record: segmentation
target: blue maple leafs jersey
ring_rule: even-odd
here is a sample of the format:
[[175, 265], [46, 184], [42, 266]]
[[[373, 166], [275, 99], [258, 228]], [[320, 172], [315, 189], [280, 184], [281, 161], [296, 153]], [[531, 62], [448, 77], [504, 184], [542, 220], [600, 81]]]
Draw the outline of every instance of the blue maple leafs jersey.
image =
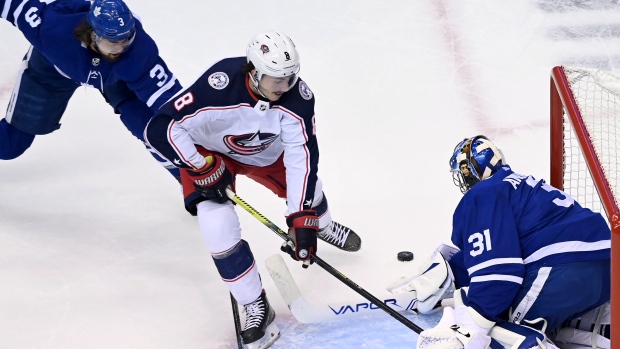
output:
[[601, 215], [581, 206], [569, 195], [539, 180], [512, 172], [509, 166], [505, 166], [489, 179], [480, 182], [464, 195], [456, 209], [453, 218], [452, 242], [463, 251], [465, 267], [470, 275], [470, 286], [468, 294], [469, 304], [487, 319], [498, 321], [501, 313], [508, 309], [519, 290], [525, 274], [541, 267], [573, 262], [610, 259], [610, 229]]
[[212, 66], [190, 86], [164, 105], [150, 122], [145, 131], [145, 140], [164, 157], [179, 167], [193, 169], [201, 168], [205, 163], [204, 157], [198, 153], [196, 145], [225, 155], [243, 164], [261, 167], [271, 165], [282, 156], [286, 172], [288, 214], [311, 207], [317, 181], [319, 153], [314, 124], [314, 95], [302, 78], [276, 102], [269, 102], [258, 99], [250, 90], [248, 74], [242, 72], [242, 67], [246, 62], [246, 56], [222, 59]]
[[83, 85], [90, 85], [103, 91], [103, 87], [111, 85], [118, 81], [125, 81], [130, 89], [134, 91], [139, 99], [145, 103], [154, 111], [181, 89], [180, 83], [169, 70], [159, 53], [156, 45], [152, 38], [144, 31], [140, 22], [136, 17], [136, 36], [131, 46], [123, 53], [118, 61], [113, 63], [106, 61], [98, 54], [89, 49], [74, 37], [74, 29], [86, 21], [86, 15], [90, 8], [91, 2], [86, 0], [0, 0], [0, 16], [19, 29], [30, 43], [36, 49], [63, 75]]

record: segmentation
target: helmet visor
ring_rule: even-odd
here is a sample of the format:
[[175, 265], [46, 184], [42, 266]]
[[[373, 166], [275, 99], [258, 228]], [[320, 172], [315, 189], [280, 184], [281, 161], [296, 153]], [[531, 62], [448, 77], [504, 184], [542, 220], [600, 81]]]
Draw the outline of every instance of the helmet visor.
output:
[[286, 92], [290, 90], [296, 83], [298, 79], [298, 74], [293, 74], [288, 76], [280, 77], [274, 77], [269, 75], [263, 74], [260, 79], [259, 85], [262, 89], [273, 92]]
[[128, 47], [133, 43], [135, 36], [135, 29], [127, 38], [122, 40], [116, 41], [110, 40], [99, 36], [95, 34], [94, 37], [94, 42], [97, 47], [102, 53], [107, 54], [119, 54], [127, 50]]

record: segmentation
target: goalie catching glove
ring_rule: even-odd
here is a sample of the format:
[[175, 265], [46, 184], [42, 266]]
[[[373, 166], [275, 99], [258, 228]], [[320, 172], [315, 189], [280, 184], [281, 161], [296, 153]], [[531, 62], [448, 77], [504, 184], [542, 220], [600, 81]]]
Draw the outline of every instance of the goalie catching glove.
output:
[[188, 170], [188, 173], [193, 182], [194, 189], [209, 200], [221, 203], [228, 201], [228, 197], [226, 193], [226, 187], [232, 187], [233, 183], [233, 177], [231, 172], [226, 167], [222, 157], [216, 154], [205, 156], [206, 163], [201, 169], [195, 170]]
[[289, 228], [288, 234], [291, 239], [282, 245], [281, 250], [289, 254], [294, 259], [300, 261], [306, 261], [310, 260], [312, 254], [317, 251], [317, 233], [319, 226], [319, 220], [315, 210], [303, 210], [290, 215], [285, 219]]
[[411, 273], [396, 280], [387, 286], [387, 290], [392, 293], [415, 292], [418, 300], [418, 304], [417, 311], [423, 314], [428, 314], [434, 310], [438, 310], [443, 299], [451, 297], [454, 290], [454, 278], [449, 265], [444, 255], [452, 256], [446, 252], [446, 249], [455, 249], [446, 245], [441, 245], [430, 258], [417, 265]]

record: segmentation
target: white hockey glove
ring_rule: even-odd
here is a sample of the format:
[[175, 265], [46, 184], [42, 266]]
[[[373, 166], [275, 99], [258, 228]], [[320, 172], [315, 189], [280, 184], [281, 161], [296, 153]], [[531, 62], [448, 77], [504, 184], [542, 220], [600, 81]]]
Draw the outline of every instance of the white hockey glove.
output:
[[491, 338], [488, 333], [496, 323], [483, 318], [474, 308], [464, 306], [459, 296], [458, 298], [459, 290], [455, 294], [455, 308], [449, 307], [444, 307], [444, 313], [441, 320], [436, 327], [420, 332], [416, 349], [485, 349], [489, 347], [491, 342]]
[[[451, 297], [454, 290], [453, 275], [444, 253], [450, 257], [454, 254], [455, 249], [443, 244], [435, 251], [431, 257], [418, 265], [414, 269], [411, 273], [400, 278], [390, 284], [385, 288], [391, 293], [416, 292], [416, 296], [418, 300], [418, 304], [417, 311], [423, 314], [427, 314], [439, 309], [439, 302], [443, 299]], [[454, 251], [449, 254], [449, 251]]]

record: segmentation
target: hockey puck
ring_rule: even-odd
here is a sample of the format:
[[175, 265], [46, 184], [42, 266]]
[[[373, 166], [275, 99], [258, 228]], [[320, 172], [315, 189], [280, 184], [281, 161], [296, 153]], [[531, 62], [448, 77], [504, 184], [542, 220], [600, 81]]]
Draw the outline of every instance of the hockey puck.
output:
[[412, 252], [408, 251], [402, 251], [397, 254], [397, 259], [400, 261], [412, 261], [414, 256]]

